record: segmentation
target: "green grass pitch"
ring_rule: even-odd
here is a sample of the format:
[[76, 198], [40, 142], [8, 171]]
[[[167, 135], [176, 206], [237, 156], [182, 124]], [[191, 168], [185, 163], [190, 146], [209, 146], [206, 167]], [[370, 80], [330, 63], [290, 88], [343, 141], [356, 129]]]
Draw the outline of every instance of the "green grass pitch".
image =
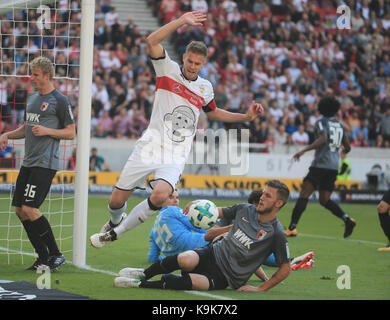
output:
[[[210, 299], [273, 300], [303, 299], [308, 300], [386, 300], [390, 298], [390, 252], [377, 252], [377, 248], [386, 245], [386, 239], [380, 227], [375, 205], [365, 205], [341, 204], [342, 208], [358, 222], [352, 235], [347, 239], [343, 239], [344, 226], [342, 222], [316, 203], [309, 203], [298, 227], [298, 237], [289, 238], [290, 256], [297, 256], [309, 251], [315, 252], [313, 269], [293, 271], [287, 279], [269, 291], [260, 293], [243, 293], [228, 289], [198, 294], [187, 291], [183, 292], [141, 289], [113, 288], [114, 274], [124, 267], [148, 267], [147, 258], [149, 235], [154, 219], [150, 219], [125, 235], [117, 241], [100, 249], [93, 248], [87, 243], [87, 264], [91, 269], [80, 269], [68, 263], [57, 272], [51, 274], [51, 288], [88, 296], [97, 299], [114, 300], [206, 300]], [[23, 262], [20, 254], [6, 254], [0, 249], [0, 280], [23, 280], [35, 283], [40, 275], [22, 270], [34, 261], [34, 257], [30, 255], [23, 255]], [[99, 231], [108, 218], [107, 207], [108, 196], [103, 197], [91, 196], [89, 200], [88, 229], [88, 236]], [[72, 256], [69, 250], [72, 244], [72, 233], [73, 213], [53, 215], [50, 220], [56, 235], [62, 227], [62, 236], [61, 244], [64, 249], [66, 258], [71, 262]], [[15, 216], [3, 212], [9, 210], [1, 203], [0, 224], [0, 239], [5, 239], [5, 232], [11, 237], [27, 239], [18, 226], [18, 221]], [[0, 248], [8, 247], [15, 251], [32, 252], [32, 248], [28, 241], [16, 241], [8, 242], [0, 240]], [[350, 270], [350, 289], [339, 289], [337, 285], [339, 277], [346, 274], [337, 272], [338, 267], [343, 265], [348, 266]], [[284, 227], [288, 225], [294, 203], [290, 202], [279, 212], [279, 219]], [[74, 200], [70, 199], [65, 201], [51, 201], [50, 212], [72, 208]], [[226, 206], [236, 203], [236, 201], [214, 200], [218, 206]], [[141, 198], [131, 198], [128, 203], [128, 209], [140, 202]], [[265, 266], [264, 269], [268, 276], [272, 275], [277, 269]], [[261, 283], [254, 275], [248, 283], [256, 286]], [[181, 199], [182, 207], [191, 199]], [[47, 205], [42, 207], [42, 213], [47, 209]], [[14, 226], [9, 230], [7, 224]]]

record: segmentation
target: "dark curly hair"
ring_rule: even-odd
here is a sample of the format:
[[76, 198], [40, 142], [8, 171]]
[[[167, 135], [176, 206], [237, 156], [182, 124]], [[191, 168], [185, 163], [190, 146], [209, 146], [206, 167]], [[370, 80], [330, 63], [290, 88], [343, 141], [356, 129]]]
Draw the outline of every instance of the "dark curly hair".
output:
[[340, 102], [335, 98], [330, 96], [326, 96], [322, 98], [321, 99], [318, 104], [318, 109], [320, 113], [321, 114], [326, 117], [331, 117], [333, 116], [339, 111], [340, 107]]
[[263, 190], [261, 189], [257, 190], [253, 190], [250, 195], [249, 195], [247, 200], [248, 202], [248, 203], [257, 205], [258, 204], [263, 193]]

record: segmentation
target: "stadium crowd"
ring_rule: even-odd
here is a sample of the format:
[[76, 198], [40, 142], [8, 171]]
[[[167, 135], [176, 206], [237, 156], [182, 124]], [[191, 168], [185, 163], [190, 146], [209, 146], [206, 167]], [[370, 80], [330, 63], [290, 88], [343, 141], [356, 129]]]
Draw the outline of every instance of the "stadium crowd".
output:
[[[245, 112], [253, 98], [260, 101], [265, 108], [264, 116], [250, 124], [227, 126], [221, 123], [209, 123], [215, 128], [232, 128], [247, 127], [250, 131], [250, 141], [267, 145], [284, 144], [307, 144], [313, 142], [315, 122], [320, 116], [316, 106], [320, 98], [327, 94], [336, 96], [342, 104], [338, 117], [346, 128], [353, 146], [390, 148], [390, 2], [381, 0], [363, 0], [347, 1], [351, 12], [351, 29], [337, 29], [337, 7], [344, 2], [325, 0], [254, 1], [248, 0], [148, 0], [149, 5], [162, 24], [168, 22], [185, 12], [194, 10], [208, 12], [208, 18], [203, 27], [182, 27], [173, 36], [174, 47], [179, 60], [190, 40], [203, 40], [209, 48], [209, 60], [200, 75], [210, 81], [215, 89], [215, 99], [218, 106], [234, 112]], [[148, 57], [145, 36], [130, 16], [126, 24], [120, 24], [118, 13], [109, 0], [98, 0], [96, 4], [94, 46], [94, 63], [91, 125], [93, 137], [138, 138], [146, 127], [150, 118], [154, 92], [154, 72]], [[78, 77], [79, 53], [79, 25], [75, 22], [80, 21], [79, 2], [69, 0], [72, 11], [60, 7], [56, 18], [64, 22], [63, 28], [59, 22], [56, 31], [56, 36], [40, 37], [35, 24], [30, 22], [28, 32], [23, 22], [2, 22], [2, 74], [27, 74], [27, 60], [41, 53], [51, 53], [56, 65], [57, 76]], [[1, 76], [0, 81], [3, 129], [22, 122], [24, 91], [28, 89], [23, 78], [9, 79]], [[55, 87], [71, 96], [72, 104], [77, 105], [77, 80], [58, 80]], [[72, 22], [69, 30], [64, 26], [70, 18]], [[6, 118], [14, 112], [11, 119], [17, 119], [12, 123]], [[204, 126], [205, 120], [201, 118], [199, 126]], [[77, 119], [77, 107], [74, 112]]]

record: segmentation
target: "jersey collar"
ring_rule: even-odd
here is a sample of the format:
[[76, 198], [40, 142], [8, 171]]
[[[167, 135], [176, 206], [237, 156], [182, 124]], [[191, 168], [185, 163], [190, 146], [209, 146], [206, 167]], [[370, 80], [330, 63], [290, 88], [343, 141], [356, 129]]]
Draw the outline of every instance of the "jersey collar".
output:
[[180, 68], [182, 77], [188, 81], [193, 82], [197, 81], [199, 76], [199, 75], [193, 80], [189, 79], [184, 75], [183, 70], [183, 66]]

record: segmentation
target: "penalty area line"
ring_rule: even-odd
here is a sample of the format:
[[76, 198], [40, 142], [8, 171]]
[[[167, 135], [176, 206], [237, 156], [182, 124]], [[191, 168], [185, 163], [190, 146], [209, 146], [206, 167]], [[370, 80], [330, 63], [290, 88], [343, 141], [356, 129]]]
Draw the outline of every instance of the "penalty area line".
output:
[[350, 239], [340, 238], [327, 236], [319, 235], [308, 234], [302, 233], [298, 233], [297, 237], [301, 236], [304, 237], [321, 239], [328, 240], [335, 240], [351, 242], [361, 243], [373, 245], [383, 246], [387, 245], [385, 243], [369, 241], [368, 240]]

